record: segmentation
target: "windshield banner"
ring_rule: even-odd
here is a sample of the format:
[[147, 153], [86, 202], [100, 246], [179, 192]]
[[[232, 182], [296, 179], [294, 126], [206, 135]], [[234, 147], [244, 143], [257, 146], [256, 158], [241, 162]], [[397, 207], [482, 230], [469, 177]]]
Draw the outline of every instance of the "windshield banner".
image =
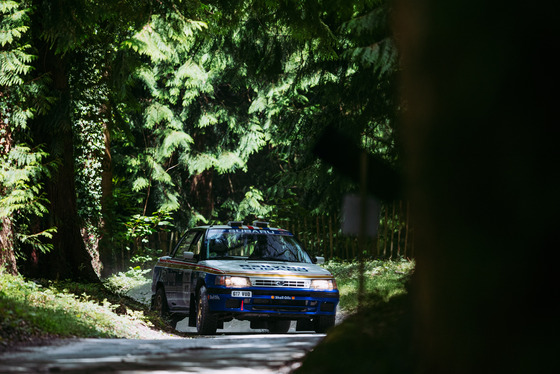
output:
[[274, 235], [293, 236], [293, 234], [285, 230], [277, 229], [278, 230], [264, 229], [254, 229], [256, 228], [250, 229], [245, 229], [241, 228], [239, 229], [235, 229], [231, 228], [233, 229], [224, 229], [219, 231], [220, 233], [224, 233], [247, 234], [255, 234], [270, 235]]

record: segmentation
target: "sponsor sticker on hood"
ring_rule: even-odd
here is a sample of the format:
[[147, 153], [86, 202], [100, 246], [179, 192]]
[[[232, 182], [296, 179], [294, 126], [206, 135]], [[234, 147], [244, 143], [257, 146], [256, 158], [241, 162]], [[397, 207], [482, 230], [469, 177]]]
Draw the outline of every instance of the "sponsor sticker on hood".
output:
[[306, 273], [310, 271], [307, 267], [294, 265], [274, 264], [255, 264], [249, 263], [247, 264], [240, 264], [239, 267], [244, 270], [268, 271], [279, 271], [300, 272]]

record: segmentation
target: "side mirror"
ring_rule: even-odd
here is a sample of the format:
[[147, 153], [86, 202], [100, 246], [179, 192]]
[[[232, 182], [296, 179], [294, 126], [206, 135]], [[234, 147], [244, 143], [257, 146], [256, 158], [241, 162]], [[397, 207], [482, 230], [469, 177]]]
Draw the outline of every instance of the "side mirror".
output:
[[194, 258], [194, 254], [195, 253], [186, 251], [184, 252], [183, 253], [183, 258], [186, 260], [192, 260]]
[[312, 262], [315, 264], [319, 264], [319, 265], [324, 263], [325, 262], [325, 258], [323, 257], [317, 256], [312, 259]]

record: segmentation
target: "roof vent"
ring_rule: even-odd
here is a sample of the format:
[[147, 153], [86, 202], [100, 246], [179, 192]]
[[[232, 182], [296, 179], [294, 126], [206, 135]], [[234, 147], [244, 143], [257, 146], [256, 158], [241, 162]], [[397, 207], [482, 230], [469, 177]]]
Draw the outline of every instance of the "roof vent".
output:
[[269, 226], [269, 222], [258, 221], [254, 221], [253, 223], [253, 227], [254, 226], [262, 228], [268, 228]]
[[234, 227], [238, 227], [243, 226], [243, 222], [241, 221], [229, 221], [228, 224], [228, 226]]

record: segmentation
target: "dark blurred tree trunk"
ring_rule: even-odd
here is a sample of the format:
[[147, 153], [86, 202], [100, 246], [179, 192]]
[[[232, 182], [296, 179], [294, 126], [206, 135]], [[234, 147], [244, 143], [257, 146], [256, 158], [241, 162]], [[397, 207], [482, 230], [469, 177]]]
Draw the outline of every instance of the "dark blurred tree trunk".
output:
[[408, 107], [405, 126], [408, 185], [414, 217], [417, 265], [415, 275], [416, 342], [423, 368], [416, 372], [437, 373], [526, 373], [549, 372], [556, 370], [559, 326], [558, 285], [557, 275], [559, 240], [558, 230], [560, 159], [557, 94], [558, 70], [557, 61], [559, 26], [555, 2], [548, 1], [531, 4], [519, 1], [507, 2], [427, 0], [419, 1], [401, 0], [399, 9], [398, 32], [404, 64], [404, 90]]

